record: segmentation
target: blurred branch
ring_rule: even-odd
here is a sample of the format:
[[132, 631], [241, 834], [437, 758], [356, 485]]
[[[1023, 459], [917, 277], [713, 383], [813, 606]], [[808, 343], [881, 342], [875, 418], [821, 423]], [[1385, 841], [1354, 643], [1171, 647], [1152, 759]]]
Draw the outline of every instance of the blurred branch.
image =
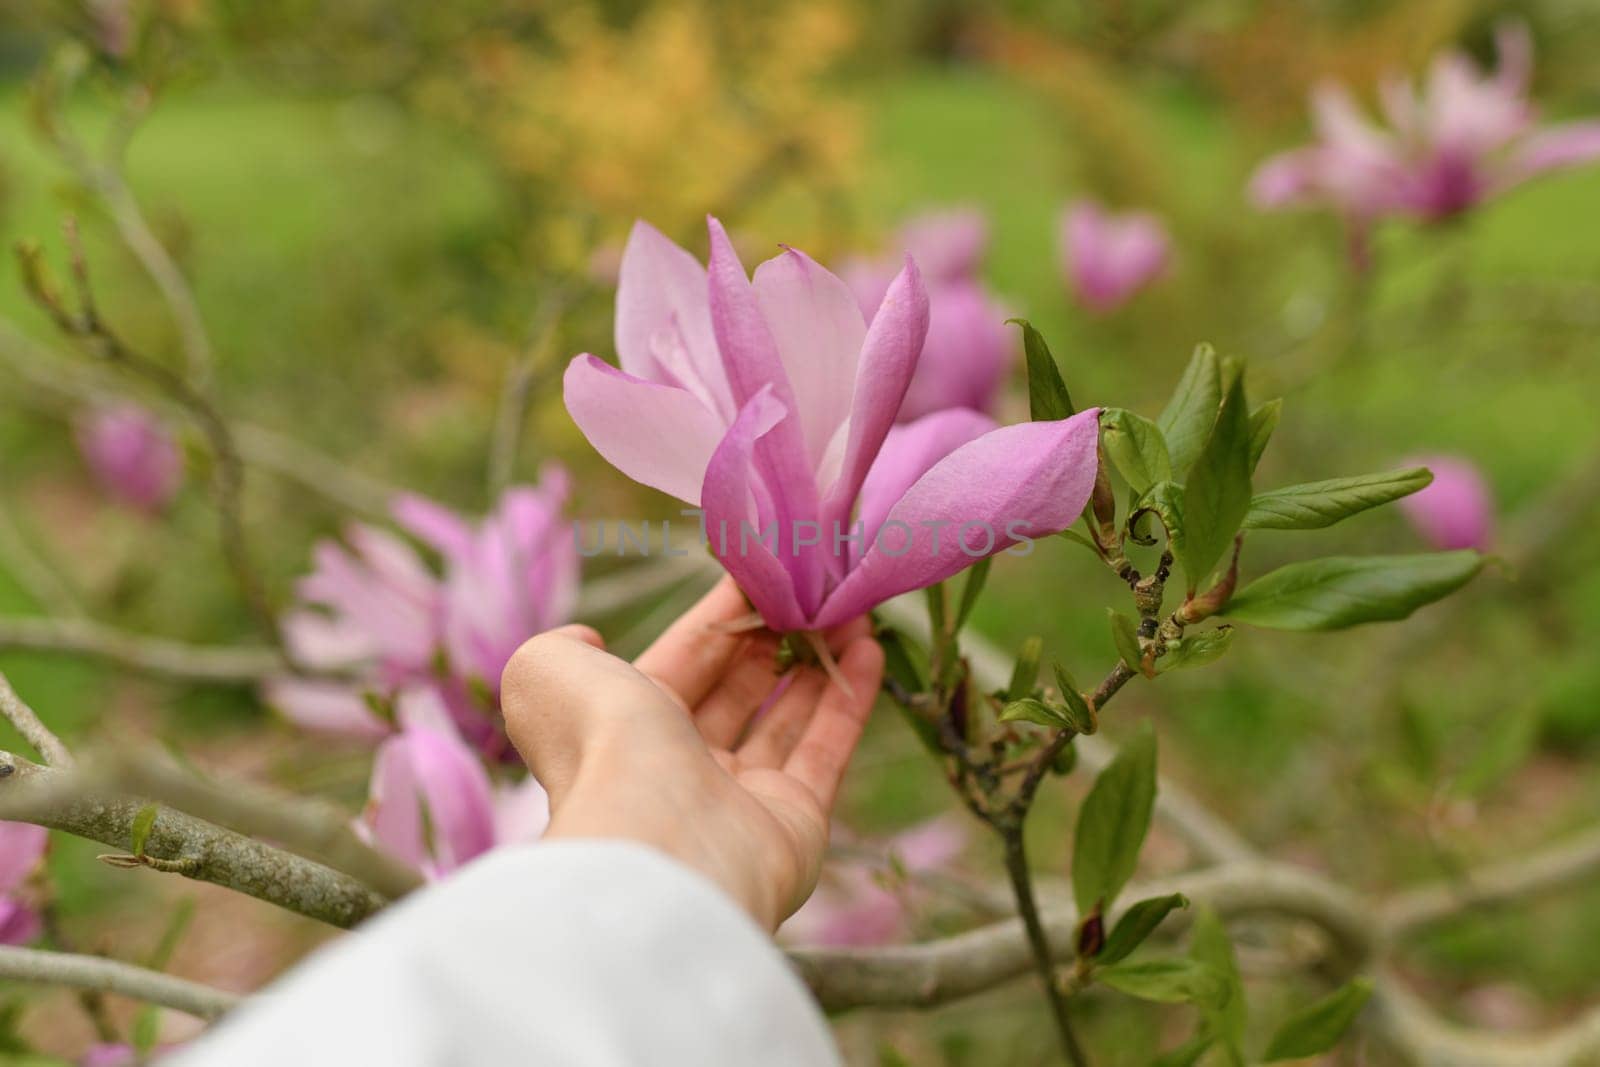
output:
[[151, 804], [140, 798], [97, 789], [79, 773], [42, 767], [9, 753], [0, 752], [0, 819], [32, 823], [106, 844], [131, 854], [117, 858], [122, 866], [145, 866], [220, 885], [331, 925], [349, 928], [386, 906], [386, 898], [353, 878], [315, 862], [171, 808], [158, 808], [140, 849], [134, 846], [135, 827]]
[[540, 386], [547, 380], [553, 348], [559, 335], [563, 316], [579, 294], [569, 288], [557, 285], [541, 299], [530, 341], [509, 367], [493, 429], [489, 453], [488, 490], [491, 503], [512, 482], [532, 399]]
[[0, 649], [87, 656], [98, 658], [138, 672], [185, 681], [248, 685], [284, 671], [281, 660], [273, 649], [262, 646], [206, 646], [135, 634], [86, 620], [21, 617], [0, 617]]
[[1398, 893], [1385, 904], [1379, 918], [1392, 937], [1454, 917], [1468, 910], [1555, 889], [1571, 884], [1600, 870], [1600, 827], [1586, 831], [1570, 840], [1513, 859], [1468, 870], [1462, 877], [1445, 879], [1433, 884]]
[[44, 126], [62, 157], [81, 182], [102, 200], [120, 237], [154, 283], [173, 316], [185, 360], [188, 382], [203, 390], [212, 375], [213, 351], [196, 299], [180, 269], [150, 227], [121, 170], [126, 145], [151, 103], [150, 93], [141, 87], [127, 94], [105, 160], [96, 159], [72, 133], [57, 111]]
[[[238, 452], [246, 463], [291, 481], [341, 507], [386, 519], [389, 515], [389, 501], [402, 490], [362, 472], [291, 436], [255, 424], [230, 419]], [[6, 320], [0, 318], [0, 359], [19, 377], [34, 405], [66, 418], [80, 405], [103, 403], [117, 392], [100, 372], [61, 361], [52, 350], [28, 337]], [[184, 413], [169, 398], [160, 397], [156, 405], [174, 414]]]
[[424, 882], [418, 873], [360, 840], [351, 829], [349, 815], [336, 808], [238, 780], [223, 785], [192, 774], [150, 752], [112, 752], [92, 754], [88, 761], [88, 777], [118, 792], [128, 792], [183, 810], [244, 834], [277, 842], [291, 851], [353, 877], [393, 900], [420, 887]]
[[79, 339], [99, 356], [170, 397], [199, 427], [210, 445], [214, 467], [213, 481], [222, 552], [251, 612], [263, 633], [275, 644], [280, 640], [275, 618], [249, 548], [242, 517], [243, 467], [228, 424], [208, 396], [187, 379], [131, 347], [100, 316], [93, 294], [87, 264], [75, 223], [69, 220], [64, 228], [79, 305], [74, 313], [46, 280], [38, 247], [18, 246], [18, 255], [27, 291], [65, 335]]
[[[1264, 917], [1308, 922], [1330, 936], [1341, 971], [1376, 971], [1373, 1020], [1377, 1032], [1421, 1064], [1442, 1067], [1560, 1067], [1600, 1054], [1600, 1009], [1548, 1032], [1524, 1034], [1489, 1033], [1459, 1026], [1439, 1018], [1384, 962], [1403, 932], [1481, 903], [1552, 888], [1600, 869], [1600, 833], [1593, 832], [1574, 841], [1483, 870], [1470, 880], [1487, 891], [1465, 900], [1448, 884], [1399, 893], [1386, 903], [1370, 900], [1313, 871], [1270, 861], [1235, 862], [1127, 888], [1122, 900], [1133, 901], [1176, 892], [1215, 909], [1224, 918]], [[935, 942], [870, 949], [794, 948], [789, 959], [826, 1010], [836, 1011], [854, 1008], [924, 1009], [980, 993], [1028, 973], [1033, 962], [1021, 920], [1008, 919]], [[1043, 909], [1041, 920], [1053, 953], [1065, 959], [1074, 955], [1079, 916], [1066, 898]], [[1163, 934], [1181, 933], [1193, 912], [1176, 910], [1162, 926]]]
[[390, 503], [402, 490], [357, 470], [294, 438], [253, 424], [236, 422], [234, 426], [235, 440], [241, 457], [248, 463], [296, 483], [340, 507], [385, 520], [390, 519]]
[[73, 766], [73, 759], [68, 749], [17, 694], [4, 674], [0, 674], [0, 715], [12, 724], [48, 765], [54, 767], [65, 768]]
[[197, 983], [118, 961], [98, 957], [0, 945], [0, 978], [28, 982], [43, 983], [96, 992], [117, 994], [175, 1010], [209, 1021], [217, 1018], [233, 1008], [240, 1000], [232, 994]]
[[81, 602], [76, 592], [56, 569], [29, 543], [29, 539], [13, 518], [14, 510], [7, 502], [0, 505], [0, 557], [9, 571], [39, 608], [57, 615], [76, 617], [84, 614]]

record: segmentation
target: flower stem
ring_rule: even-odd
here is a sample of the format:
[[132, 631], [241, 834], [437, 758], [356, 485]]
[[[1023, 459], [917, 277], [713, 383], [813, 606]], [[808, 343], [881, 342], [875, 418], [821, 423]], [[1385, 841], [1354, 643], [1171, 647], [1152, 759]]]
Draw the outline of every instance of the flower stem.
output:
[[1089, 1061], [1072, 1028], [1066, 1000], [1057, 984], [1051, 951], [1039, 915], [1024, 844], [1022, 820], [1009, 821], [1000, 831], [1004, 841], [1006, 868], [1040, 979], [1054, 1019], [1063, 1052], [1073, 1067], [1088, 1067]]

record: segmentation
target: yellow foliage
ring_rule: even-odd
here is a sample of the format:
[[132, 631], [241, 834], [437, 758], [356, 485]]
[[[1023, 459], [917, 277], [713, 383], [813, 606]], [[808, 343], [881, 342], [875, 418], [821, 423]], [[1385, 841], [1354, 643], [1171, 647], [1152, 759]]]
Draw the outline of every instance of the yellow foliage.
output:
[[[794, 209], [783, 194], [797, 188], [819, 204], [851, 174], [860, 141], [856, 109], [830, 92], [825, 81], [855, 38], [855, 23], [841, 4], [811, 0], [717, 7], [693, 0], [669, 0], [648, 7], [624, 26], [613, 25], [591, 7], [574, 5], [548, 17], [538, 41], [491, 30], [472, 37], [461, 57], [460, 79], [430, 83], [424, 99], [481, 135], [512, 185], [527, 223], [527, 256], [548, 270], [580, 271], [595, 247], [621, 238], [634, 217], [645, 217], [675, 236], [693, 236], [706, 212], [745, 219], [777, 204]], [[806, 235], [787, 228], [784, 235], [799, 241]]]

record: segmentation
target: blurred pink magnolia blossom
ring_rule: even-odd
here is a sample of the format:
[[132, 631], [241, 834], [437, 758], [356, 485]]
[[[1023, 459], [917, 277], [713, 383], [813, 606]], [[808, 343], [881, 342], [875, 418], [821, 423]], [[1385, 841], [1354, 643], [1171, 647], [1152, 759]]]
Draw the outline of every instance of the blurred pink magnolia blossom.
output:
[[917, 267], [909, 258], [868, 325], [846, 283], [792, 248], [747, 275], [721, 225], [712, 218], [710, 270], [647, 224], [636, 223], [624, 255], [617, 301], [616, 336], [620, 370], [587, 353], [574, 358], [564, 377], [568, 412], [600, 454], [631, 478], [701, 507], [710, 547], [770, 627], [780, 632], [823, 629], [855, 617], [895, 595], [934, 584], [1025, 537], [1048, 535], [1072, 523], [1088, 498], [1096, 468], [1097, 410], [1056, 422], [1036, 422], [1001, 428], [977, 412], [951, 408], [898, 427], [894, 425], [926, 337], [929, 301]]
[[1424, 540], [1434, 547], [1443, 550], [1470, 548], [1488, 549], [1493, 537], [1495, 510], [1491, 490], [1479, 469], [1468, 460], [1449, 456], [1425, 456], [1408, 459], [1404, 466], [1426, 466], [1434, 473], [1433, 481], [1426, 488], [1399, 501], [1401, 509]]
[[[897, 244], [918, 265], [927, 289], [930, 319], [922, 352], [898, 414], [898, 421], [907, 422], [947, 408], [968, 408], [989, 413], [1017, 352], [1016, 336], [1005, 324], [1008, 312], [977, 278], [988, 240], [987, 224], [980, 212], [964, 210], [929, 214], [911, 220], [902, 228]], [[898, 260], [861, 258], [846, 263], [840, 274], [853, 291], [867, 320], [875, 315], [898, 270]]]
[[1151, 282], [1165, 269], [1169, 256], [1169, 241], [1159, 219], [1147, 213], [1110, 214], [1095, 202], [1084, 199], [1071, 203], [1063, 214], [1060, 229], [1060, 253], [1069, 284], [1078, 301], [1093, 312], [1104, 314], [1116, 309]]
[[1505, 25], [1497, 33], [1498, 69], [1492, 74], [1482, 72], [1466, 54], [1451, 51], [1436, 57], [1420, 90], [1401, 77], [1389, 76], [1379, 88], [1386, 127], [1368, 121], [1346, 87], [1331, 84], [1320, 87], [1311, 98], [1317, 141], [1267, 160], [1255, 173], [1249, 190], [1255, 202], [1264, 207], [1326, 206], [1344, 215], [1354, 230], [1355, 251], [1362, 255], [1366, 227], [1385, 216], [1404, 216], [1431, 222], [1449, 218], [1547, 171], [1600, 159], [1600, 121], [1575, 122], [1538, 129], [1538, 114], [1528, 96], [1533, 46], [1525, 26]]
[[125, 404], [93, 410], [79, 419], [74, 430], [78, 448], [97, 484], [112, 500], [151, 516], [165, 509], [182, 486], [183, 456], [171, 435], [152, 413], [137, 405]]
[[42, 930], [39, 914], [16, 895], [43, 858], [48, 844], [48, 832], [43, 828], [30, 824], [0, 821], [0, 944], [13, 945], [25, 944], [37, 938]]
[[504, 492], [494, 513], [475, 525], [431, 501], [408, 495], [397, 500], [393, 510], [400, 525], [439, 554], [444, 572], [438, 576], [407, 541], [380, 529], [358, 524], [347, 529], [344, 544], [324, 540], [314, 548], [314, 569], [298, 586], [301, 605], [282, 620], [284, 639], [297, 662], [313, 669], [355, 671], [361, 678], [351, 682], [285, 676], [269, 682], [265, 698], [294, 721], [310, 729], [372, 739], [387, 735], [396, 725], [375, 713], [373, 703], [391, 702], [399, 723], [416, 717], [418, 708], [444, 707], [447, 719], [487, 755], [509, 755], [498, 719], [498, 680], [507, 661], [525, 639], [566, 621], [575, 605], [579, 560], [571, 527], [561, 515], [570, 488], [564, 471], [552, 466], [543, 471], [538, 487], [514, 487]]
[[479, 759], [447, 722], [412, 723], [380, 745], [374, 765], [367, 806], [357, 827], [361, 836], [432, 879], [443, 877], [496, 846], [537, 841], [548, 823], [548, 798], [539, 783], [529, 776], [518, 785], [495, 788]]
[[[877, 871], [860, 864], [848, 864], [830, 874], [804, 906], [782, 926], [782, 935], [793, 943], [846, 947], [863, 947], [905, 940], [911, 935], [912, 910], [925, 894], [912, 882], [888, 885], [896, 879], [893, 865], [886, 871]], [[964, 824], [943, 815], [913, 827], [888, 840], [885, 852], [901, 870], [913, 874], [937, 871], [948, 867], [962, 852], [969, 838]]]

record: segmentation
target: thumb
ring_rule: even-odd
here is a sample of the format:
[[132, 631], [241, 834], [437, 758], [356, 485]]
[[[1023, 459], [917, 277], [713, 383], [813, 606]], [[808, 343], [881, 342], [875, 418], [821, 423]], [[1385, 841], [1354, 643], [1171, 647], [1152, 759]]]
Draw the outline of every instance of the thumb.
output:
[[630, 665], [604, 651], [601, 636], [589, 627], [573, 625], [545, 632], [526, 641], [509, 660], [501, 679], [501, 702], [508, 735], [529, 768], [556, 802], [572, 781], [586, 749], [603, 730], [616, 724], [620, 709], [640, 706], [642, 701], [661, 699], [653, 684]]

